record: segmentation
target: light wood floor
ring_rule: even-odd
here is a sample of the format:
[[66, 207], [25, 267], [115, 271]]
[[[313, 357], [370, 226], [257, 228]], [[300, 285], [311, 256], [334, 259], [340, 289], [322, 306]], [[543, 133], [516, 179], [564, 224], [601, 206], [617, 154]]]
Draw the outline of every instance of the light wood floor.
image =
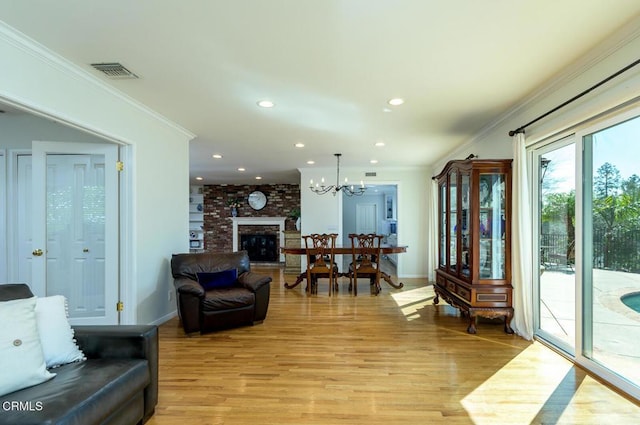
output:
[[[640, 424], [640, 407], [594, 379], [542, 345], [504, 334], [500, 323], [480, 320], [477, 335], [466, 334], [466, 322], [448, 305], [432, 306], [433, 291], [422, 279], [404, 279], [405, 287], [397, 291], [384, 283], [380, 296], [370, 296], [367, 282], [360, 283], [357, 297], [350, 296], [346, 289], [349, 280], [343, 278], [338, 296], [328, 298], [326, 281], [321, 280], [318, 295], [306, 296], [303, 285], [291, 290], [283, 289], [285, 277], [278, 268], [253, 267], [254, 271], [271, 275], [274, 279], [267, 318], [263, 324], [190, 337], [185, 337], [176, 318], [160, 327], [160, 382], [159, 403], [149, 425], [182, 424], [450, 424]], [[295, 277], [287, 276], [291, 284]]]

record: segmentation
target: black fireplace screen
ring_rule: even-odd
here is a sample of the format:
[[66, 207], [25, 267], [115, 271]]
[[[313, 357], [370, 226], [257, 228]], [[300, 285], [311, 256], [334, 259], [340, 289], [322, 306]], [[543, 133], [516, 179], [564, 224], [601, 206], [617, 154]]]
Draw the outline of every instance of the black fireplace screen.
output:
[[248, 251], [250, 261], [274, 262], [278, 260], [277, 239], [277, 235], [259, 234], [248, 234], [244, 235], [241, 235], [241, 249]]

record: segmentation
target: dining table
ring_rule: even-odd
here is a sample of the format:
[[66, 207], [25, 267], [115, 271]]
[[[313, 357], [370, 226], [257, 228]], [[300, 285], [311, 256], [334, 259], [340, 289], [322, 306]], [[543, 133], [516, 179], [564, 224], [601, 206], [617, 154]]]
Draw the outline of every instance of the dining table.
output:
[[[382, 256], [383, 255], [404, 253], [408, 250], [406, 245], [395, 246], [383, 244], [380, 248]], [[282, 247], [280, 251], [284, 254], [306, 256], [307, 252], [307, 248], [303, 247]], [[401, 282], [395, 283], [392, 278], [388, 273], [381, 271], [381, 280], [382, 280], [394, 288], [399, 289], [405, 285]], [[351, 256], [353, 252], [351, 246], [336, 246], [334, 249], [334, 255], [347, 255]], [[300, 273], [293, 284], [284, 283], [285, 288], [290, 289], [297, 287], [306, 277], [306, 270]], [[349, 272], [343, 272], [338, 274], [338, 276], [349, 276]], [[356, 254], [360, 251], [356, 246]], [[377, 291], [379, 292], [380, 288], [376, 287]]]

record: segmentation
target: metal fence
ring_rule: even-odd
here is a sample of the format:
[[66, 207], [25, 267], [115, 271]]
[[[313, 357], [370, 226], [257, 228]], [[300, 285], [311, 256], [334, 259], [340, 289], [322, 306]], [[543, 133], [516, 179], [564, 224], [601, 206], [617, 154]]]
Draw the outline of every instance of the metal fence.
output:
[[[636, 273], [640, 273], [640, 229], [626, 230], [620, 229], [609, 232], [603, 229], [594, 229], [593, 236], [593, 267], [597, 269], [603, 269]], [[567, 234], [542, 233], [540, 241], [541, 259], [542, 264], [551, 268], [558, 267], [572, 270], [575, 263], [575, 241], [570, 239]]]

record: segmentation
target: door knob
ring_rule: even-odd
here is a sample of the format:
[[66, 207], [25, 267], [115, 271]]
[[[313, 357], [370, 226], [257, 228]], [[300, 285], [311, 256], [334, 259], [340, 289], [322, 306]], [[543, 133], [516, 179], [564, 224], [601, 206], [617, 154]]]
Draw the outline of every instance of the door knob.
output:
[[86, 253], [90, 252], [89, 251], [89, 249], [87, 248], [83, 248], [83, 252]]
[[43, 255], [43, 251], [40, 249], [34, 249], [36, 250], [32, 251], [32, 255], [35, 256], [41, 256]]

